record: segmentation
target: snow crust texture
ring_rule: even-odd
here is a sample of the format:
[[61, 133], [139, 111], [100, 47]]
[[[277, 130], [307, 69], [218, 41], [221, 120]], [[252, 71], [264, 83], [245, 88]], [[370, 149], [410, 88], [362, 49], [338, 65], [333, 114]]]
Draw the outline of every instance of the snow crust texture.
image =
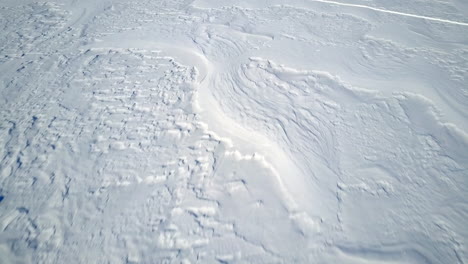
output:
[[37, 2], [4, 0], [0, 5], [0, 263], [397, 263], [468, 263], [468, 4], [461, 0], [431, 1], [292, 0], [250, 1], [199, 0], [63, 1]]

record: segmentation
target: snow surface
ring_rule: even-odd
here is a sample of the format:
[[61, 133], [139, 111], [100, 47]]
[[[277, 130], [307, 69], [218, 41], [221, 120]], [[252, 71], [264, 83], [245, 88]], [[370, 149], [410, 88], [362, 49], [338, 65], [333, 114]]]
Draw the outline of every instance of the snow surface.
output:
[[0, 263], [403, 263], [468, 263], [468, 2], [464, 0], [287, 0], [205, 0], [57, 1], [2, 0], [0, 10]]

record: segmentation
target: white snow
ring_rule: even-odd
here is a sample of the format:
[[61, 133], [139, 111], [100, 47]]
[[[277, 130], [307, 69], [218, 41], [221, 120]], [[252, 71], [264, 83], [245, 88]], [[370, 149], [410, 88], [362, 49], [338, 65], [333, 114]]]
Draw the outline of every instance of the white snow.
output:
[[468, 69], [468, 2], [460, 0], [387, 0], [256, 0], [157, 0], [51, 1], [45, 2], [3, 0], [0, 9], [0, 263], [460, 263], [468, 263]]

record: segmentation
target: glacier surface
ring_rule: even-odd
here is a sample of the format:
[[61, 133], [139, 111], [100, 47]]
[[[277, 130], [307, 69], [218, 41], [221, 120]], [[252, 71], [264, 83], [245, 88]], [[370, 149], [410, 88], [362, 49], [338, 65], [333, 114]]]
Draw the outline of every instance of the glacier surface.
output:
[[383, 264], [468, 263], [468, 3], [464, 0], [287, 0], [146, 0], [60, 1], [2, 0], [0, 10], [0, 263], [362, 263]]

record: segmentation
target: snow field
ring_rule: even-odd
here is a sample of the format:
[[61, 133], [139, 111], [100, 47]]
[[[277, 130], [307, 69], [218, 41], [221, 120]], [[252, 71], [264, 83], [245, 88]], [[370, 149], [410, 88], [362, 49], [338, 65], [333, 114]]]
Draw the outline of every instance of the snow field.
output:
[[0, 263], [467, 263], [466, 237], [468, 140], [466, 77], [468, 72], [466, 4], [456, 1], [406, 1], [233, 1], [132, 1], [41, 2], [37, 3], [6, 1], [0, 5], [0, 181]]

